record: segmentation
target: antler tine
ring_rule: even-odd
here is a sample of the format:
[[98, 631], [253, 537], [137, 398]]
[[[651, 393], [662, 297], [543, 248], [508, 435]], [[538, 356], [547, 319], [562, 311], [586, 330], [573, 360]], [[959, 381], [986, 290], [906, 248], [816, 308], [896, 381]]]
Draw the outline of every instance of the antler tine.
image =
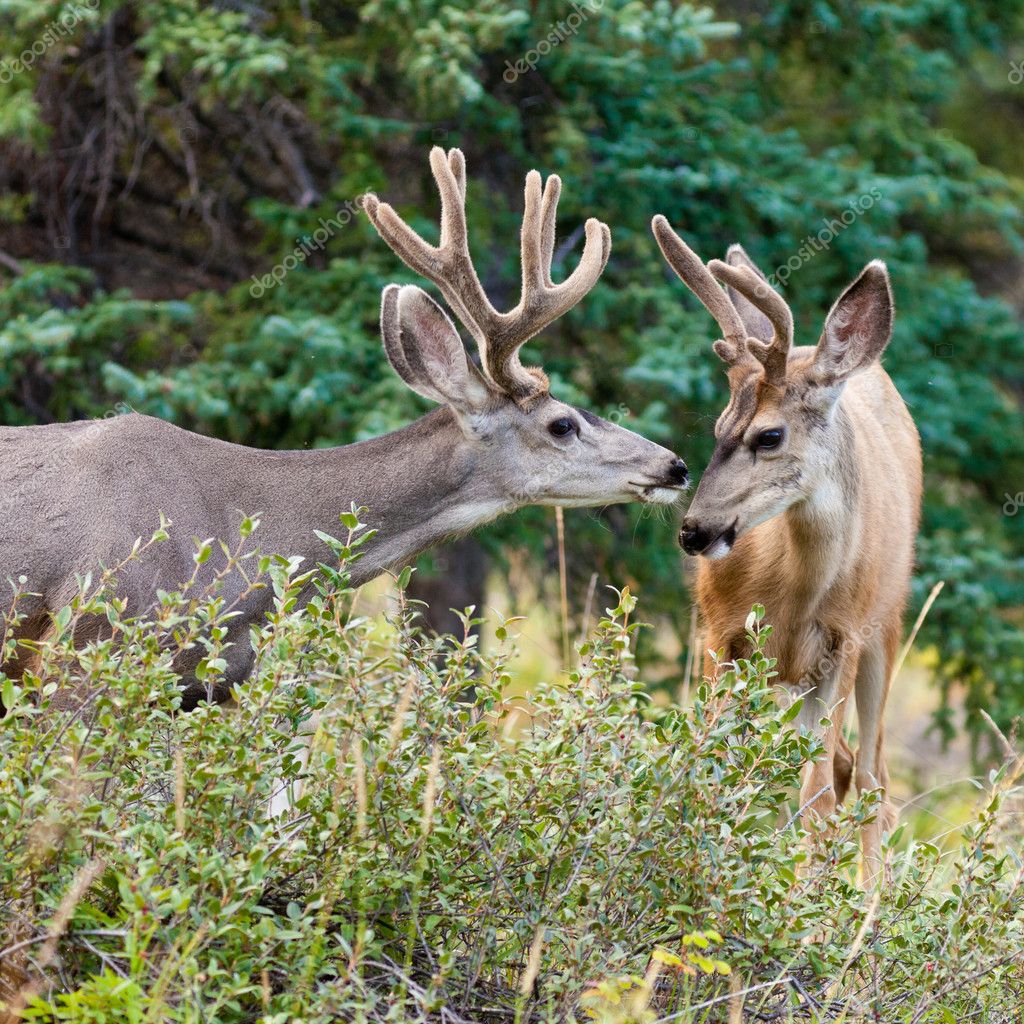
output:
[[723, 333], [723, 338], [715, 342], [714, 350], [724, 362], [732, 366], [744, 359], [747, 334], [740, 317], [728, 296], [709, 271], [701, 259], [672, 228], [666, 218], [659, 214], [652, 219], [652, 229], [665, 260], [715, 319]]
[[540, 369], [523, 367], [518, 358], [519, 350], [524, 343], [579, 302], [595, 285], [607, 263], [611, 247], [611, 236], [608, 226], [592, 218], [585, 223], [585, 244], [579, 264], [565, 281], [557, 285], [553, 283], [551, 274], [556, 228], [557, 205], [561, 189], [561, 179], [551, 174], [542, 190], [540, 173], [531, 169], [526, 178], [524, 214], [521, 231], [522, 292], [518, 307], [501, 317], [503, 329], [488, 338], [485, 360], [492, 379], [511, 394], [525, 397], [546, 391], [546, 378]]
[[553, 299], [557, 311], [548, 317], [537, 329], [538, 330], [574, 306], [595, 286], [606, 266], [611, 253], [611, 233], [608, 226], [595, 218], [588, 218], [584, 226], [584, 249], [577, 267], [563, 283], [554, 286], [551, 281], [551, 266], [553, 255], [555, 232], [555, 216], [561, 181], [553, 175], [557, 183], [550, 199], [546, 188], [543, 204], [549, 212], [542, 211], [542, 269], [546, 291]]
[[755, 338], [749, 338], [746, 344], [751, 353], [763, 365], [766, 382], [779, 385], [785, 376], [788, 356], [793, 340], [793, 317], [787, 303], [771, 286], [748, 267], [731, 265], [716, 259], [707, 264], [709, 271], [717, 278], [736, 290], [767, 317], [773, 328], [773, 339], [767, 344]]
[[448, 158], [449, 167], [456, 181], [462, 203], [465, 204], [466, 192], [466, 172], [465, 157], [461, 150], [456, 147], [449, 151]]
[[464, 154], [456, 148], [447, 153], [435, 146], [430, 153], [430, 164], [441, 199], [441, 225], [439, 246], [430, 245], [406, 223], [389, 204], [380, 202], [373, 194], [364, 197], [364, 208], [381, 237], [408, 266], [437, 285], [446, 299], [483, 351], [485, 340], [500, 316], [489, 302], [473, 267], [469, 251], [465, 212], [466, 179]]
[[429, 160], [441, 199], [441, 231], [439, 247], [443, 250], [455, 248], [468, 254], [468, 235], [465, 216], [465, 158], [459, 149], [453, 149], [447, 155], [439, 146], [431, 150]]
[[433, 280], [440, 254], [438, 249], [426, 242], [410, 227], [404, 222], [390, 205], [382, 202], [373, 193], [367, 193], [363, 198], [363, 208], [379, 234], [394, 252], [412, 269]]
[[540, 252], [543, 275], [543, 284], [547, 287], [553, 287], [551, 272], [556, 234], [557, 207], [561, 191], [561, 179], [556, 173], [548, 177], [544, 187], [541, 206], [541, 231]]
[[524, 212], [521, 227], [521, 258], [522, 290], [520, 306], [524, 304], [526, 298], [542, 289], [549, 274], [545, 272], [544, 245], [544, 228], [542, 210], [543, 200], [540, 174], [535, 170], [530, 170], [526, 176]]
[[552, 284], [551, 271], [555, 238], [555, 216], [562, 182], [553, 174], [542, 189], [540, 175], [534, 170], [527, 175], [526, 202], [522, 230], [522, 293], [519, 304], [507, 313], [499, 313], [490, 303], [476, 273], [469, 250], [465, 210], [466, 186], [465, 159], [460, 149], [445, 152], [437, 146], [430, 153], [430, 163], [442, 199], [440, 245], [430, 245], [400, 218], [391, 206], [367, 194], [363, 207], [384, 240], [408, 266], [436, 284], [477, 343], [485, 372], [496, 387], [523, 404], [547, 392], [547, 379], [542, 370], [523, 367], [517, 354], [524, 343], [582, 299], [600, 277], [610, 253], [610, 230], [593, 218], [585, 226], [586, 241], [579, 265], [561, 285]]

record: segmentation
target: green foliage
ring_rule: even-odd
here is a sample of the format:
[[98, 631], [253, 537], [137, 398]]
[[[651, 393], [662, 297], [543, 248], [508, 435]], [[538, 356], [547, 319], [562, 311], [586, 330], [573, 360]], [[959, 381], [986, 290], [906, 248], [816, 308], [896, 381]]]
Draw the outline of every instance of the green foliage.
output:
[[[424, 158], [429, 144], [462, 145], [470, 168], [469, 209], [475, 259], [501, 306], [514, 305], [522, 175], [531, 165], [563, 175], [562, 238], [593, 214], [612, 224], [615, 250], [602, 284], [527, 354], [547, 366], [559, 394], [614, 416], [679, 449], [696, 471], [707, 459], [726, 381], [710, 350], [714, 327], [661, 263], [647, 225], [661, 211], [709, 258], [739, 239], [768, 271], [788, 266], [785, 294], [796, 310], [800, 341], [813, 342], [830, 302], [868, 259], [884, 257], [893, 275], [899, 316], [886, 363], [915, 416], [924, 442], [927, 481], [915, 605], [939, 578], [948, 582], [921, 635], [936, 648], [943, 689], [966, 685], [971, 708], [988, 707], [1004, 726], [1023, 713], [1024, 515], [1003, 516], [1004, 497], [1024, 490], [1024, 333], [1008, 305], [986, 294], [1005, 284], [1024, 252], [1023, 188], [1016, 154], [1022, 98], [1005, 74], [1023, 26], [1020, 4], [942, 0], [786, 0], [763, 15], [726, 0], [710, 8], [661, 0], [605, 0], [604, 4], [480, 0], [264, 3], [255, 8], [171, 0], [141, 5], [105, 0], [17, 75], [0, 74], [0, 134], [38, 153], [6, 206], [29, 226], [57, 222], [68, 239], [103, 236], [106, 214], [136, 201], [157, 214], [169, 203], [176, 217], [158, 224], [199, 264], [229, 249], [235, 271], [181, 302], [144, 302], [96, 289], [79, 269], [28, 266], [0, 295], [0, 419], [7, 424], [102, 413], [120, 401], [230, 439], [274, 447], [343, 443], [396, 426], [423, 407], [387, 371], [375, 329], [379, 289], [390, 279], [412, 280], [360, 218], [350, 218], [271, 289], [223, 286], [280, 265], [317, 227], [369, 188], [380, 190], [430, 236], [438, 209]], [[615, 508], [602, 514], [570, 514], [572, 600], [580, 605], [591, 571], [640, 586], [662, 629], [685, 623], [688, 595], [664, 523]], [[485, 532], [494, 555], [525, 547], [536, 561], [550, 556], [549, 517], [529, 510]], [[29, 49], [66, 5], [51, 1], [3, 7], [9, 54]], [[808, 258], [806, 242], [867, 195], [873, 202]], [[73, 176], [60, 161], [68, 150], [84, 154]], [[78, 110], [81, 135], [68, 133], [67, 108]], [[88, 263], [86, 252], [68, 247], [61, 258]], [[162, 295], [184, 294], [172, 272]], [[557, 273], [573, 266], [560, 249]]]
[[[229, 708], [206, 705], [183, 716], [171, 660], [185, 644], [206, 644], [211, 682], [223, 669], [219, 647], [228, 610], [216, 589], [167, 594], [146, 620], [125, 619], [110, 569], [57, 617], [59, 634], [41, 644], [36, 669], [2, 684], [7, 715], [0, 723], [0, 911], [5, 927], [1, 999], [31, 996], [26, 1016], [37, 1021], [231, 1021], [436, 1020], [443, 1010], [463, 1019], [565, 1020], [585, 1010], [598, 1020], [651, 1019], [717, 999], [711, 1020], [725, 1020], [730, 975], [751, 989], [746, 1008], [786, 1016], [811, 1000], [890, 1021], [1005, 1020], [1020, 1006], [1024, 931], [1019, 864], [1006, 852], [1020, 841], [1019, 820], [1010, 814], [1021, 763], [996, 774], [954, 860], [925, 842], [890, 848], [895, 879], [874, 898], [853, 885], [857, 825], [875, 813], [870, 793], [818, 838], [801, 832], [793, 799], [802, 762], [821, 746], [792, 726], [799, 706], [782, 709], [772, 700], [771, 665], [760, 651], [765, 626], [751, 615], [755, 656], [699, 690], [691, 707], [666, 711], [652, 706], [635, 674], [636, 598], [624, 590], [579, 651], [579, 665], [562, 685], [541, 687], [526, 704], [507, 701], [511, 623], [498, 624], [499, 649], [484, 656], [471, 640], [425, 640], [402, 599], [386, 623], [358, 614], [341, 567], [301, 574], [282, 559], [232, 558], [230, 568], [276, 594], [267, 625], [254, 633], [257, 668]], [[70, 642], [78, 622], [102, 615], [113, 635], [76, 651]], [[336, 552], [356, 559], [363, 533], [353, 512]]]

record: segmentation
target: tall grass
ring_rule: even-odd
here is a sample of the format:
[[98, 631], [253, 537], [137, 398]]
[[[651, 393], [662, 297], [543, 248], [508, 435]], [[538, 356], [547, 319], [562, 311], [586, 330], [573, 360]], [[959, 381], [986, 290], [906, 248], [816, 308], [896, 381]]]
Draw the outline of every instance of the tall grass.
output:
[[[619, 594], [577, 652], [574, 672], [531, 693], [526, 726], [509, 729], [511, 625], [499, 623], [495, 650], [480, 652], [468, 624], [465, 639], [429, 639], [416, 629], [414, 610], [399, 601], [387, 630], [357, 609], [338, 571], [301, 575], [284, 560], [265, 560], [251, 580], [274, 589], [275, 610], [254, 637], [257, 668], [230, 705], [181, 714], [172, 656], [185, 641], [209, 643], [211, 683], [219, 670], [216, 636], [229, 613], [215, 592], [168, 594], [147, 619], [128, 620], [105, 578], [60, 617], [62, 631], [40, 650], [39, 672], [2, 683], [7, 714], [0, 726], [0, 996], [9, 1019], [100, 1022], [471, 1021], [729, 1021], [750, 1020], [1017, 1021], [1024, 996], [1021, 821], [1011, 810], [1022, 763], [1012, 757], [993, 775], [955, 857], [907, 835], [890, 844], [891, 881], [876, 894], [856, 887], [857, 828], [877, 806], [870, 793], [817, 837], [803, 834], [794, 802], [801, 764], [819, 748], [772, 699], [770, 663], [759, 650], [767, 628], [756, 614], [748, 624], [759, 653], [695, 692], [683, 710], [652, 707], [630, 661], [639, 625], [629, 591]], [[105, 615], [114, 635], [77, 652], [70, 641], [78, 617]], [[79, 708], [62, 711], [58, 697], [67, 687], [89, 696]], [[358, 554], [358, 540], [337, 546], [343, 558]]]

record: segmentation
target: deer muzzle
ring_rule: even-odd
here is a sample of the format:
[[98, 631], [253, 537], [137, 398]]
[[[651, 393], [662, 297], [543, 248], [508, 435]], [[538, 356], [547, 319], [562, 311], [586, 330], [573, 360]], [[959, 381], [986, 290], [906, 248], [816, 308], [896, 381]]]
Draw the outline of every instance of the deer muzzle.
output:
[[688, 515], [683, 521], [679, 534], [679, 544], [687, 554], [693, 556], [699, 555], [712, 559], [720, 558], [729, 553], [736, 539], [738, 519], [727, 525], [705, 521], [701, 522]]

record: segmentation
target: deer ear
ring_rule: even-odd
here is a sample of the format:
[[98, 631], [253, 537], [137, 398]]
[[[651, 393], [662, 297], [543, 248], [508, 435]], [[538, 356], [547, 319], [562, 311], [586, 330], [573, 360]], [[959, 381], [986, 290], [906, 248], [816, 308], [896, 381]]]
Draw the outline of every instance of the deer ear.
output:
[[842, 382], [880, 357], [891, 337], [894, 307], [888, 272], [883, 261], [875, 260], [867, 265], [856, 280], [843, 292], [827, 316], [821, 338], [817, 346], [814, 362], [814, 372], [819, 384], [828, 385]]
[[385, 350], [391, 364], [403, 381], [416, 393], [435, 402], [450, 405], [458, 411], [467, 412], [480, 409], [491, 397], [486, 383], [470, 361], [456, 328], [443, 310], [422, 289], [409, 285], [393, 285], [386, 286], [382, 295], [381, 330]]
[[[766, 344], [771, 342], [773, 335], [773, 328], [768, 318], [743, 295], [733, 287], [726, 285], [726, 291], [743, 324], [747, 334]], [[770, 288], [770, 283], [740, 244], [732, 244], [727, 251], [726, 263], [731, 266], [745, 266], [755, 273]]]

